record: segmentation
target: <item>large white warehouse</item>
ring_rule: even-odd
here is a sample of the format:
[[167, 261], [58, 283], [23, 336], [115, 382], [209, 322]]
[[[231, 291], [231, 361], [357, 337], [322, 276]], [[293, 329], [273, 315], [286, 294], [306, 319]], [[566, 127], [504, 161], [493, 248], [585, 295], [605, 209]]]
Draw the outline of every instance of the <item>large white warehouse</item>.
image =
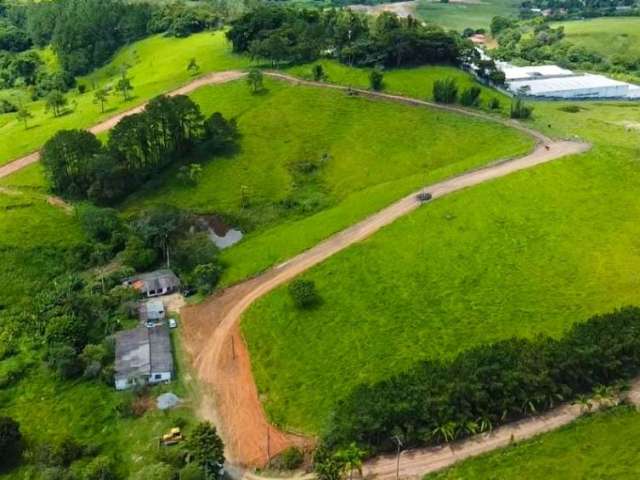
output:
[[602, 75], [588, 74], [578, 74], [554, 65], [516, 67], [506, 63], [498, 62], [498, 67], [505, 75], [506, 82], [509, 89], [514, 94], [546, 98], [573, 99], [640, 99], [640, 86], [608, 78]]

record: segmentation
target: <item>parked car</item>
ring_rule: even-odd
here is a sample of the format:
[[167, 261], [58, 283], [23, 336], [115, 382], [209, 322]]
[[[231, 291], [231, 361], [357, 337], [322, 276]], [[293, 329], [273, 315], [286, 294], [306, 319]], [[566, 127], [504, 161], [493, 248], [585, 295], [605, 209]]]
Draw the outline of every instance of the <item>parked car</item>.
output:
[[421, 192], [416, 195], [416, 199], [420, 202], [423, 203], [428, 201], [432, 199], [432, 194], [428, 192]]
[[168, 321], [168, 326], [173, 329], [177, 327], [177, 323], [176, 319], [172, 318], [171, 317]]

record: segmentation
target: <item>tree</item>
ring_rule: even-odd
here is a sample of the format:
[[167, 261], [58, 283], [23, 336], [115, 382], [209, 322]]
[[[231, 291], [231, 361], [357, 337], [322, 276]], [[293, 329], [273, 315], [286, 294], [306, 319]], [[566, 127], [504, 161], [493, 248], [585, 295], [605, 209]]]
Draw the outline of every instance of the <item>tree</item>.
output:
[[122, 231], [122, 225], [117, 210], [109, 208], [101, 208], [88, 204], [84, 204], [77, 207], [76, 211], [80, 221], [80, 225], [89, 238], [98, 242], [107, 243], [112, 241], [113, 237]]
[[57, 344], [50, 347], [47, 354], [49, 367], [57, 372], [58, 376], [62, 379], [69, 379], [76, 378], [82, 374], [82, 364], [74, 348], [68, 345]]
[[370, 73], [369, 78], [370, 88], [375, 91], [380, 91], [383, 87], [383, 73], [380, 68], [376, 67]]
[[138, 271], [143, 271], [152, 267], [158, 261], [158, 255], [155, 249], [148, 247], [143, 240], [136, 236], [133, 236], [128, 239], [125, 249], [122, 253], [122, 260], [124, 264]]
[[29, 110], [25, 107], [21, 106], [17, 112], [16, 117], [18, 120], [23, 122], [25, 130], [29, 127], [27, 123], [29, 119], [33, 118], [33, 116]]
[[356, 470], [362, 477], [362, 469], [363, 461], [366, 452], [358, 447], [355, 443], [351, 443], [348, 447], [340, 450], [335, 455], [336, 457], [342, 465], [350, 480], [353, 478], [353, 471]]
[[499, 99], [495, 97], [493, 97], [489, 100], [488, 105], [488, 107], [492, 110], [500, 110], [501, 106], [501, 103]]
[[129, 78], [123, 76], [123, 77], [119, 79], [117, 83], [115, 88], [121, 93], [123, 97], [123, 101], [129, 100], [129, 93], [133, 88]]
[[319, 303], [320, 299], [313, 281], [309, 280], [297, 279], [290, 283], [288, 289], [295, 306], [300, 309], [308, 309], [314, 307]]
[[204, 472], [202, 468], [198, 465], [194, 463], [190, 463], [181, 469], [179, 473], [179, 480], [206, 480]]
[[20, 461], [23, 449], [23, 445], [22, 436], [19, 423], [7, 416], [0, 416], [0, 467], [10, 467], [16, 465]]
[[87, 192], [94, 180], [92, 169], [92, 159], [103, 151], [102, 143], [90, 132], [83, 130], [61, 130], [45, 143], [41, 153], [41, 160], [50, 183], [52, 191], [67, 198], [82, 198], [86, 197]]
[[188, 63], [187, 67], [187, 71], [194, 75], [198, 74], [200, 70], [200, 66], [197, 63], [196, 58], [191, 58]]
[[58, 90], [53, 90], [46, 96], [45, 103], [45, 111], [47, 112], [52, 111], [55, 117], [59, 116], [62, 112], [62, 110], [67, 104], [67, 100], [65, 96]]
[[263, 74], [261, 70], [253, 68], [255, 69], [251, 69], [247, 76], [247, 82], [249, 86], [252, 93], [255, 94], [262, 91], [264, 87], [263, 84]]
[[198, 265], [193, 271], [192, 278], [195, 285], [199, 292], [206, 294], [210, 293], [218, 282], [221, 276], [223, 269], [219, 263], [210, 263]]
[[198, 181], [202, 174], [202, 166], [197, 163], [191, 163], [191, 164], [180, 167], [178, 174], [178, 179], [186, 185], [193, 186], [197, 185]]
[[533, 111], [533, 107], [529, 106], [530, 105], [525, 104], [524, 100], [518, 97], [511, 105], [510, 114], [511, 118], [516, 119], [527, 119], [531, 117]]
[[200, 465], [204, 470], [208, 479], [210, 475], [217, 477], [221, 474], [222, 468], [225, 461], [224, 454], [224, 446], [222, 441], [218, 435], [214, 426], [208, 422], [201, 422], [195, 428], [187, 440], [185, 445], [189, 461]]
[[106, 88], [100, 88], [95, 91], [93, 101], [94, 104], [100, 104], [101, 109], [101, 113], [104, 113], [104, 105], [108, 102], [108, 98], [110, 94], [110, 89], [105, 87]]
[[436, 102], [449, 104], [453, 103], [457, 100], [458, 94], [458, 88], [456, 80], [452, 78], [447, 78], [443, 80], [436, 80], [433, 85], [433, 97]]
[[315, 64], [312, 68], [312, 76], [314, 81], [322, 81], [324, 80], [326, 75], [325, 74], [323, 66], [320, 64]]
[[319, 480], [341, 480], [343, 476], [344, 466], [341, 458], [336, 455], [332, 455], [330, 451], [325, 447], [321, 445], [315, 450], [313, 460], [313, 468]]
[[228, 120], [224, 118], [222, 114], [218, 112], [214, 112], [210, 117], [206, 119], [204, 123], [205, 137], [209, 147], [215, 151], [222, 151], [232, 147], [235, 147], [240, 136], [236, 120], [232, 119]]

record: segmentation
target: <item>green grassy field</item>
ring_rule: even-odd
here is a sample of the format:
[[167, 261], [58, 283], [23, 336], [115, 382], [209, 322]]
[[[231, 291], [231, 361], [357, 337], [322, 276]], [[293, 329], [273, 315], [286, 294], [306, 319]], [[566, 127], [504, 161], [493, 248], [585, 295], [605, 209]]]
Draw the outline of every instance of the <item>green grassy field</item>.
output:
[[[11, 114], [0, 115], [0, 138], [11, 138], [10, 142], [0, 142], [0, 165], [37, 149], [58, 130], [72, 128], [86, 128], [115, 113], [129, 108], [159, 94], [188, 82], [192, 77], [186, 69], [189, 59], [196, 58], [202, 72], [219, 71], [245, 67], [250, 63], [247, 58], [231, 54], [223, 32], [205, 32], [182, 39], [154, 36], [135, 43], [120, 50], [109, 64], [85, 77], [78, 78], [78, 83], [86, 85], [89, 92], [80, 95], [75, 89], [67, 94], [70, 106], [70, 112], [57, 118], [45, 112], [44, 101], [33, 102], [27, 105], [34, 117], [28, 124], [28, 130]], [[93, 87], [104, 87], [114, 84], [120, 74], [120, 68], [124, 64], [131, 66], [128, 71], [133, 87], [133, 98], [126, 102], [116, 93], [112, 93], [106, 111], [102, 114], [99, 106], [93, 103]]]
[[[206, 87], [194, 93], [193, 97], [207, 113], [218, 110], [238, 120], [242, 137], [239, 153], [205, 163], [202, 177], [196, 187], [181, 185], [173, 171], [126, 201], [125, 210], [130, 212], [153, 203], [170, 203], [201, 213], [222, 213], [250, 232], [246, 240], [223, 254], [230, 267], [225, 278], [226, 283], [244, 278], [311, 246], [321, 239], [371, 213], [429, 181], [443, 178], [494, 160], [524, 153], [532, 147], [532, 141], [518, 132], [491, 122], [469, 119], [459, 115], [352, 97], [339, 92], [309, 87], [293, 87], [282, 82], [267, 81], [267, 94], [252, 96], [244, 82]], [[299, 174], [296, 169], [300, 162], [316, 162], [319, 166], [314, 174]], [[242, 207], [242, 197], [248, 191], [250, 207]], [[455, 141], [464, 134], [464, 142]]]
[[461, 31], [468, 27], [473, 28], [488, 28], [492, 18], [496, 16], [517, 17], [520, 2], [513, 0], [473, 0], [444, 3], [432, 0], [419, 0], [416, 10], [418, 18], [425, 21], [435, 23], [449, 29]]
[[439, 473], [426, 476], [424, 480], [537, 480], [543, 478], [550, 480], [607, 479], [626, 480], [637, 479], [640, 475], [640, 467], [637, 461], [637, 446], [640, 441], [640, 413], [629, 407], [618, 407], [605, 412], [589, 415], [557, 431], [543, 435], [532, 440], [503, 449], [496, 452], [463, 462], [457, 466]]
[[640, 122], [640, 106], [633, 104], [589, 104], [579, 113], [564, 112], [560, 103], [536, 105], [538, 127], [558, 135], [587, 137], [596, 144], [590, 154], [567, 158], [464, 191], [439, 200], [388, 227], [371, 238], [335, 256], [303, 276], [315, 281], [324, 303], [317, 309], [303, 313], [294, 309], [284, 286], [257, 303], [247, 314], [242, 326], [251, 352], [255, 376], [269, 416], [277, 423], [316, 433], [325, 426], [335, 402], [358, 383], [379, 380], [402, 370], [420, 359], [449, 356], [474, 345], [515, 335], [529, 336], [542, 332], [558, 336], [569, 325], [590, 315], [639, 301], [640, 244], [636, 241], [640, 230], [635, 219], [640, 212], [640, 204], [634, 192], [640, 185], [637, 157], [640, 136], [629, 134], [625, 122]]
[[[507, 114], [510, 100], [507, 96], [497, 91], [478, 84], [471, 75], [459, 69], [448, 66], [427, 66], [423, 67], [390, 70], [384, 73], [384, 92], [394, 93], [420, 99], [433, 100], [433, 84], [437, 79], [451, 78], [455, 79], [461, 91], [472, 86], [478, 86], [482, 89], [481, 100], [481, 106], [486, 109], [490, 99], [497, 98], [502, 104], [502, 112]], [[362, 68], [353, 68], [333, 60], [323, 60], [315, 63], [322, 65], [327, 77], [327, 82], [351, 86], [355, 88], [369, 88], [369, 77], [370, 69]], [[287, 69], [288, 73], [307, 79], [312, 79], [312, 65], [300, 65]]]
[[573, 44], [587, 48], [609, 58], [616, 55], [630, 58], [640, 56], [640, 18], [634, 17], [621, 17], [619, 18], [601, 18], [578, 21], [574, 21], [562, 23], [565, 29], [566, 39]]

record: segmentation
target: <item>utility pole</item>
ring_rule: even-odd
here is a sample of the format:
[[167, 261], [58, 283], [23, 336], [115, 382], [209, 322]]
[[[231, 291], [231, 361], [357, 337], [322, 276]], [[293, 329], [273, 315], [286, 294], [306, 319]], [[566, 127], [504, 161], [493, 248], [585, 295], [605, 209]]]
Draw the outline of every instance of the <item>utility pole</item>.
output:
[[232, 359], [234, 360], [236, 359], [235, 346], [235, 338], [232, 334], [231, 340], [232, 354]]
[[397, 451], [396, 470], [396, 480], [399, 480], [400, 462], [400, 458], [403, 445], [403, 443], [399, 435], [393, 435], [392, 440], [396, 443], [397, 447]]
[[270, 442], [270, 428], [268, 424], [267, 425], [267, 458], [268, 460], [267, 465], [269, 466], [271, 461]]

